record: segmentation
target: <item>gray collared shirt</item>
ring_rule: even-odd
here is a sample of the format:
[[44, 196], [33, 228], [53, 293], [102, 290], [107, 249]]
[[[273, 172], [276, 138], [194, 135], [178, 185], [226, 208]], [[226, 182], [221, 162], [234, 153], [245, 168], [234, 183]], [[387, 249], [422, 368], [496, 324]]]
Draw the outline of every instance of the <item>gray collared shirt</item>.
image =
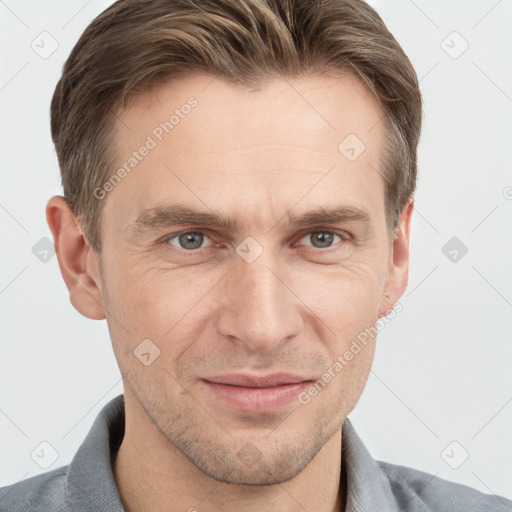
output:
[[[86, 437], [69, 465], [30, 478], [0, 489], [0, 512], [124, 512], [112, 468], [112, 456], [119, 449], [124, 433], [125, 420], [124, 411], [124, 395], [119, 395], [103, 407]], [[512, 512], [512, 501], [500, 496], [484, 494], [469, 487], [447, 481], [417, 470], [374, 460], [355, 431], [350, 421], [346, 419], [342, 428], [342, 462], [347, 480], [347, 499], [346, 512], [429, 512], [434, 511], [467, 512]]]

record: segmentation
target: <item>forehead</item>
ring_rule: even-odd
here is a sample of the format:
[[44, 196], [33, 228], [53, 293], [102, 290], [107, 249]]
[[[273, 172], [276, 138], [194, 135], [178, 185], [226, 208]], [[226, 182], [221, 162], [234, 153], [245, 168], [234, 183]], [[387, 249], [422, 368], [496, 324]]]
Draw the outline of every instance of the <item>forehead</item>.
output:
[[151, 134], [158, 139], [165, 138], [169, 144], [192, 131], [203, 136], [195, 142], [196, 151], [219, 148], [234, 150], [266, 143], [274, 145], [281, 144], [300, 145], [313, 151], [330, 149], [351, 133], [370, 144], [383, 126], [384, 113], [373, 94], [360, 79], [349, 73], [324, 76], [307, 76], [300, 78], [271, 78], [256, 90], [232, 84], [220, 78], [200, 74], [188, 75], [170, 80], [132, 98], [127, 109], [119, 111], [117, 127], [119, 136], [120, 149], [126, 149], [126, 144], [136, 145], [142, 134]]
[[300, 202], [304, 208], [317, 205], [324, 207], [354, 206], [369, 210], [383, 206], [383, 186], [380, 160], [384, 129], [384, 114], [373, 94], [352, 74], [325, 77], [311, 76], [298, 79], [272, 79], [257, 90], [244, 89], [207, 75], [194, 75], [172, 80], [134, 98], [126, 109], [118, 112], [117, 135], [117, 166], [126, 168], [121, 181], [109, 192], [105, 210], [124, 216], [119, 222], [133, 222], [142, 211], [176, 202], [204, 211], [209, 208], [250, 217], [251, 224], [265, 221], [262, 205], [272, 212], [274, 221]]

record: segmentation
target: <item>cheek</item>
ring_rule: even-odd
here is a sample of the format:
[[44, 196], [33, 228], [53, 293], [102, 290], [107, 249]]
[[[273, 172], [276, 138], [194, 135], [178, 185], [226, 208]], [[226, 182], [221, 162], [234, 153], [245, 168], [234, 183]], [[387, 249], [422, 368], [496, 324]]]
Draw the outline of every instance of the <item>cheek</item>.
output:
[[[309, 281], [309, 286], [303, 290], [305, 301], [320, 319], [324, 330], [320, 336], [323, 340], [326, 352], [327, 367], [322, 380], [327, 383], [329, 391], [322, 394], [321, 402], [327, 407], [327, 403], [337, 404], [343, 412], [350, 410], [358, 399], [366, 383], [373, 359], [376, 341], [374, 328], [378, 319], [378, 313], [383, 285], [382, 274], [373, 262], [367, 261], [351, 265], [350, 268], [331, 269], [329, 275], [319, 276]], [[319, 322], [312, 317], [311, 322]]]
[[119, 362], [124, 365], [123, 370], [127, 370], [133, 364], [137, 362], [134, 352], [141, 343], [148, 339], [160, 348], [160, 332], [163, 328], [158, 329], [159, 324], [158, 319], [165, 320], [164, 311], [169, 311], [169, 304], [165, 303], [166, 297], [161, 297], [159, 291], [155, 288], [153, 279], [149, 273], [128, 265], [122, 258], [112, 259], [116, 264], [105, 267], [104, 282], [105, 291], [103, 297], [107, 314], [108, 326], [115, 355]]
[[378, 310], [382, 295], [384, 282], [382, 269], [376, 266], [376, 258], [373, 263], [368, 257], [368, 261], [352, 262], [348, 265], [328, 267], [304, 271], [296, 281], [296, 287], [294, 291], [315, 313], [329, 321], [334, 331], [339, 332], [341, 326], [359, 325], [373, 319], [377, 320]]
[[316, 312], [328, 328], [324, 341], [328, 354], [327, 358], [328, 364], [313, 394], [317, 393], [322, 396], [317, 403], [317, 407], [329, 409], [334, 417], [342, 413], [346, 416], [358, 401], [367, 381], [373, 360], [375, 350], [376, 334], [375, 328], [378, 318], [378, 311], [382, 289], [382, 284], [374, 268], [370, 269], [362, 265], [356, 269], [352, 268], [350, 274], [338, 276], [324, 282], [315, 282], [309, 292], [311, 299], [316, 295], [317, 307]]
[[[154, 361], [157, 367], [163, 365], [173, 374], [176, 370], [175, 365], [181, 361], [182, 355], [193, 345], [193, 341], [199, 339], [208, 317], [208, 311], [204, 309], [215, 294], [208, 296], [207, 293], [219, 279], [216, 272], [203, 273], [140, 265], [132, 267], [128, 273], [117, 270], [111, 274], [110, 288], [116, 291], [116, 299], [109, 307], [112, 313], [126, 329], [115, 329], [117, 349], [130, 362], [133, 358], [133, 352], [143, 340], [151, 340], [160, 350], [160, 358]], [[112, 339], [115, 339], [111, 330]]]

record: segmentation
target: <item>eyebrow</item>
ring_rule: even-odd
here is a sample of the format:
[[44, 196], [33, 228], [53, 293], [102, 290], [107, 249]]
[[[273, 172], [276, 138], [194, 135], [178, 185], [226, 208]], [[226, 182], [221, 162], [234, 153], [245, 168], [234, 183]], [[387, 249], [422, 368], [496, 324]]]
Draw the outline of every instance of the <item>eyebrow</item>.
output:
[[[238, 230], [241, 226], [239, 214], [227, 217], [220, 212], [212, 211], [205, 212], [198, 211], [181, 204], [174, 205], [162, 206], [142, 210], [131, 227], [137, 232], [142, 232], [157, 228], [189, 225], [228, 230]], [[318, 224], [331, 224], [343, 222], [358, 222], [369, 227], [372, 223], [371, 214], [365, 209], [352, 206], [341, 206], [329, 209], [320, 207], [297, 216], [287, 212], [287, 226], [294, 228], [306, 227]]]

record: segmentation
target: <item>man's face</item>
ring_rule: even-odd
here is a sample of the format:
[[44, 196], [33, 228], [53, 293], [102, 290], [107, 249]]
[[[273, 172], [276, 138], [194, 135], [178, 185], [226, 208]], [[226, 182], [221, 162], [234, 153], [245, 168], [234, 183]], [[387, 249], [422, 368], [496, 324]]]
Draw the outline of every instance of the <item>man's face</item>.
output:
[[[118, 363], [124, 379], [127, 421], [142, 425], [148, 418], [156, 428], [151, 432], [177, 447], [195, 466], [213, 478], [230, 483], [269, 484], [286, 481], [299, 473], [336, 432], [361, 395], [371, 367], [375, 340], [371, 338], [342, 370], [332, 371], [335, 364], [361, 332], [370, 327], [398, 300], [401, 290], [390, 281], [393, 248], [386, 234], [384, 181], [379, 174], [384, 131], [383, 112], [369, 91], [353, 76], [270, 81], [259, 92], [238, 89], [218, 79], [199, 75], [172, 81], [136, 98], [118, 117], [117, 170], [138, 152], [121, 181], [106, 195], [102, 220], [101, 297]], [[164, 209], [177, 206], [234, 220], [230, 226], [181, 222], [172, 226]], [[267, 376], [280, 373], [294, 374], [296, 380], [313, 382], [277, 389], [269, 382], [237, 382], [243, 387], [228, 386], [226, 375]], [[289, 222], [307, 212], [342, 208], [367, 214], [341, 220], [298, 225]], [[314, 397], [307, 390], [331, 368], [331, 377]], [[161, 128], [177, 108], [172, 130]], [[183, 108], [192, 96], [198, 104]], [[367, 147], [361, 150], [355, 134]], [[225, 382], [211, 385], [209, 379]]]

